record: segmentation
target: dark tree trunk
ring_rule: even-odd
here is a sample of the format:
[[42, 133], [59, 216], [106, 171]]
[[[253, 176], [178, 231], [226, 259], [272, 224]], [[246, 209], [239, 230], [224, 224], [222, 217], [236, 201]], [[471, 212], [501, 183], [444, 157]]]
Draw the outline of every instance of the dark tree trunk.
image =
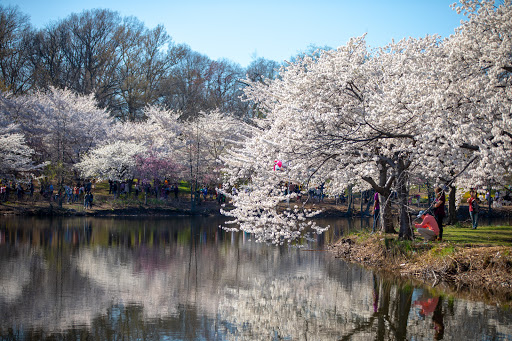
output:
[[394, 175], [388, 176], [388, 171], [390, 167], [385, 160], [378, 160], [379, 177], [379, 181], [378, 185], [372, 178], [367, 177], [363, 177], [363, 179], [370, 184], [377, 193], [379, 193], [380, 205], [379, 229], [386, 233], [395, 233], [392, 216], [391, 207], [392, 200], [391, 199], [391, 187], [395, 179]]
[[353, 213], [353, 208], [354, 202], [353, 197], [352, 186], [349, 186], [347, 195], [348, 207], [347, 213], [348, 215], [352, 215]]
[[456, 223], [457, 222], [456, 201], [456, 187], [452, 185], [451, 184], [448, 199], [448, 225], [452, 225]]
[[407, 207], [408, 201], [408, 174], [407, 170], [409, 161], [399, 158], [397, 164], [397, 176], [396, 185], [399, 204], [399, 217], [400, 225], [399, 238], [404, 239], [411, 240], [413, 237], [413, 232], [411, 226], [410, 219]]
[[380, 218], [381, 230], [386, 233], [394, 233], [396, 232], [394, 228], [393, 222], [392, 207], [391, 192], [389, 192], [385, 198], [385, 199], [381, 201], [380, 216]]

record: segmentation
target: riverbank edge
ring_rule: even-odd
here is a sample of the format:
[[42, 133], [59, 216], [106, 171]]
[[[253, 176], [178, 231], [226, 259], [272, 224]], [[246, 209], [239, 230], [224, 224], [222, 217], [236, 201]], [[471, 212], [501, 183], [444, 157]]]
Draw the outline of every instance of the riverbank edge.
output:
[[414, 281], [435, 290], [440, 289], [445, 293], [458, 297], [481, 300], [488, 303], [507, 307], [512, 310], [512, 247], [504, 246], [472, 245], [462, 245], [445, 242], [433, 242], [425, 243], [421, 240], [415, 241], [399, 241], [397, 235], [389, 235], [381, 233], [348, 236], [327, 247], [336, 257], [348, 262], [357, 264], [386, 276]]
[[200, 205], [196, 205], [193, 211], [190, 207], [190, 203], [182, 203], [174, 205], [168, 205], [164, 206], [137, 204], [129, 205], [99, 205], [89, 209], [84, 209], [79, 205], [74, 205], [71, 207], [62, 207], [54, 203], [0, 203], [0, 215], [27, 216], [39, 216], [43, 217], [48, 216], [77, 217], [90, 216], [95, 217], [114, 216], [118, 217], [131, 216], [220, 216], [219, 204], [210, 202]]
[[[213, 200], [198, 202], [192, 210], [190, 201], [184, 200], [177, 201], [168, 201], [162, 204], [145, 204], [141, 202], [121, 203], [113, 201], [107, 201], [94, 205], [92, 209], [84, 209], [83, 206], [77, 203], [73, 204], [65, 204], [60, 206], [55, 202], [32, 201], [16, 202], [0, 202], [0, 215], [39, 216], [143, 216], [152, 215], [163, 216], [184, 215], [221, 216], [220, 210], [221, 206], [217, 201]], [[348, 206], [334, 204], [326, 200], [325, 202], [313, 204], [309, 204], [305, 207], [312, 210], [321, 210], [314, 218], [361, 218], [361, 212], [355, 210], [348, 212]], [[482, 219], [491, 217], [494, 218], [506, 218], [510, 219], [512, 216], [512, 206], [498, 209], [493, 209], [490, 214], [486, 209], [482, 209], [480, 216]], [[467, 220], [469, 216], [467, 206], [460, 206], [457, 213], [459, 221]], [[222, 208], [228, 210], [232, 208], [227, 202]], [[363, 212], [363, 218], [369, 218], [368, 212]], [[423, 208], [417, 207], [418, 212]]]
[[36, 216], [43, 217], [47, 216], [76, 217], [82, 217], [86, 216], [95, 217], [115, 217], [138, 216], [144, 217], [145, 216], [210, 216], [221, 215], [217, 213], [206, 210], [199, 209], [193, 212], [189, 209], [154, 207], [141, 207], [119, 208], [105, 209], [90, 211], [78, 211], [73, 209], [54, 207], [38, 207], [30, 210], [10, 210], [8, 213], [4, 212], [4, 215], [26, 216]]

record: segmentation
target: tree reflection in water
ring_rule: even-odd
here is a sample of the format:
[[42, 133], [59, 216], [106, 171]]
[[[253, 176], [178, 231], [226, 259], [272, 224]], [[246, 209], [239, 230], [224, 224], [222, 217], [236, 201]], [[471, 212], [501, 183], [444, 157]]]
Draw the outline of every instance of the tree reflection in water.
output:
[[340, 228], [304, 249], [270, 246], [253, 243], [249, 235], [227, 233], [217, 228], [219, 222], [214, 218], [115, 219], [108, 218], [49, 219], [6, 218], [0, 224], [0, 339], [92, 339], [105, 340], [124, 339], [239, 340], [349, 340], [496, 339], [512, 338], [512, 313], [482, 303], [444, 297], [404, 282], [386, 280], [359, 267], [334, 258], [328, 252], [314, 251], [343, 234], [343, 230], [354, 226], [340, 224]]

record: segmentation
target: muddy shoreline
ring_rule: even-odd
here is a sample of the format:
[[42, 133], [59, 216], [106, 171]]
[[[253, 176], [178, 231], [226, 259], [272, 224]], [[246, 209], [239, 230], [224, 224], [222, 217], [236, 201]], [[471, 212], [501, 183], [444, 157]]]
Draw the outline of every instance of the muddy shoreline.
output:
[[459, 297], [482, 300], [491, 304], [512, 305], [512, 246], [466, 245], [459, 245], [443, 242], [424, 243], [423, 241], [411, 242], [413, 251], [406, 252], [400, 246], [397, 236], [378, 233], [373, 235], [347, 237], [328, 247], [334, 253], [336, 257], [378, 272], [385, 276], [390, 276], [414, 281], [430, 287], [434, 290], [437, 288]]
[[220, 215], [220, 206], [215, 202], [210, 201], [197, 205], [194, 210], [191, 209], [190, 202], [179, 202], [166, 205], [147, 205], [141, 204], [120, 205], [104, 204], [94, 205], [92, 209], [85, 209], [80, 205], [64, 205], [60, 206], [56, 203], [43, 203], [39, 202], [31, 203], [4, 203], [0, 204], [0, 215], [31, 216], [61, 216], [65, 217], [76, 216], [78, 217], [83, 216], [154, 216], [187, 216], [198, 215], [207, 216]]

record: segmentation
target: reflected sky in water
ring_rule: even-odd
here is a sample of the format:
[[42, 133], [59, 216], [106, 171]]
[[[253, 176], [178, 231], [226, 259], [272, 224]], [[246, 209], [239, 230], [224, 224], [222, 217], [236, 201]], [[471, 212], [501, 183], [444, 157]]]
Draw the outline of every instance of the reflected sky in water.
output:
[[385, 280], [355, 265], [347, 264], [324, 250], [325, 246], [341, 237], [345, 231], [368, 228], [368, 220], [332, 220], [328, 222], [332, 227], [326, 234], [302, 248], [259, 244], [252, 241], [250, 235], [242, 233], [228, 233], [218, 228], [222, 218], [174, 217], [153, 219], [129, 218], [36, 218], [4, 217], [0, 223], [0, 339], [84, 339], [259, 340], [353, 340], [512, 339], [512, 312], [497, 307], [436, 294], [405, 282]]

